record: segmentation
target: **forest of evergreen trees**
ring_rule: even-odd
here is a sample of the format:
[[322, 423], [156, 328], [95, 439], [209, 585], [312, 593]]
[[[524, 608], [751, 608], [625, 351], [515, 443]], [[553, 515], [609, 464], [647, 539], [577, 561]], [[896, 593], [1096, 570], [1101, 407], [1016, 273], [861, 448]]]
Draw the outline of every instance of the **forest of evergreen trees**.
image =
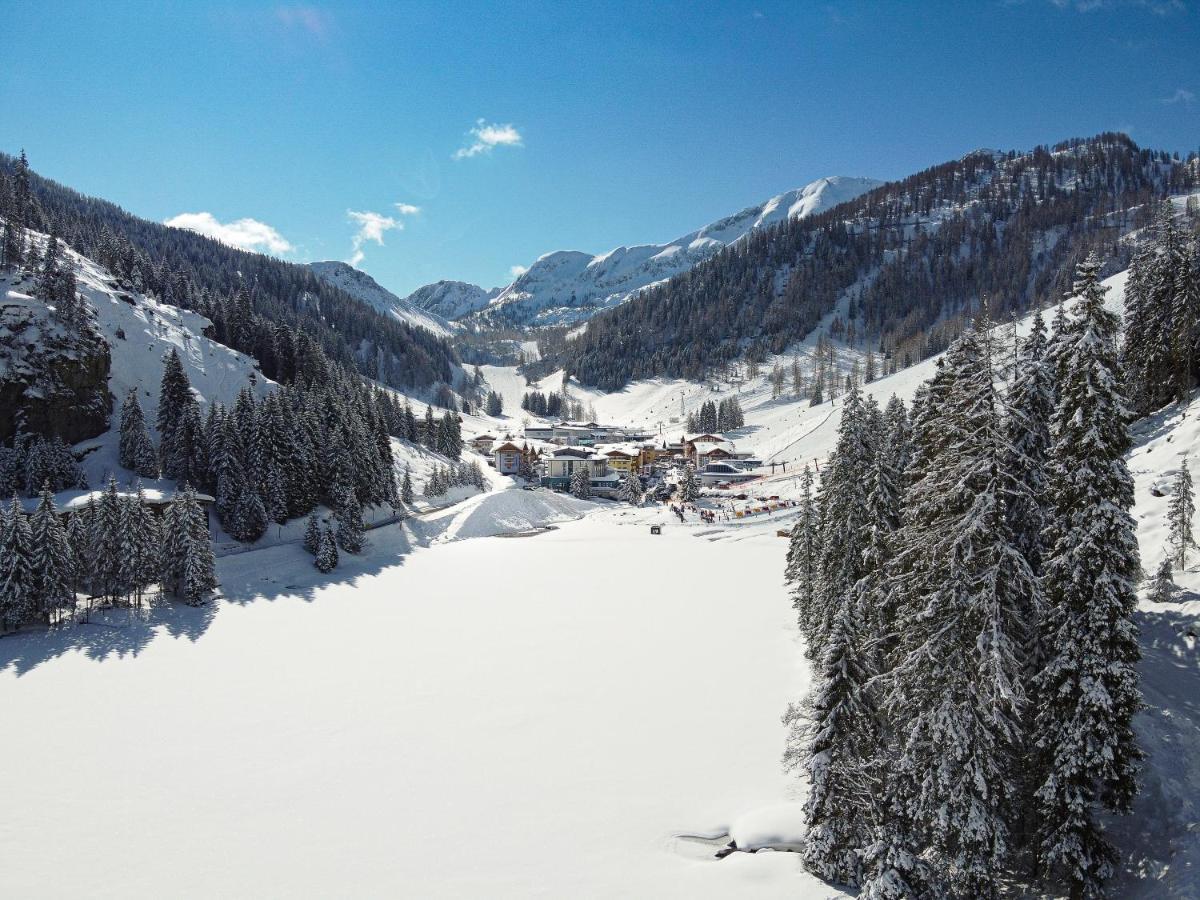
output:
[[[140, 606], [155, 593], [167, 593], [193, 606], [205, 602], [217, 586], [207, 515], [191, 489], [185, 487], [158, 517], [147, 505], [140, 489], [132, 494], [119, 492], [115, 478], [110, 478], [104, 491], [92, 497], [84, 508], [71, 513], [65, 526], [47, 485], [33, 514], [26, 514], [17, 498], [0, 510], [0, 630], [10, 630], [35, 621], [48, 624], [85, 615], [98, 606], [121, 605]], [[87, 598], [81, 610], [80, 596]]]
[[16, 255], [26, 229], [54, 233], [78, 252], [106, 266], [121, 287], [146, 293], [164, 302], [201, 313], [213, 321], [215, 339], [258, 360], [266, 377], [286, 383], [295, 375], [289, 364], [296, 350], [311, 344], [344, 368], [398, 388], [425, 387], [438, 382], [450, 383], [456, 356], [447, 342], [427, 331], [387, 317], [316, 277], [308, 267], [237, 249], [192, 232], [141, 219], [104, 200], [88, 197], [32, 172], [22, 153], [18, 158], [0, 154], [0, 216], [6, 223], [0, 234], [0, 266], [22, 263]]
[[[853, 387], [846, 397], [836, 449], [822, 472], [815, 495], [813, 473], [805, 472], [800, 513], [789, 547], [786, 576], [816, 677], [812, 694], [788, 711], [787, 765], [808, 775], [806, 867], [826, 880], [860, 887], [865, 898], [999, 897], [1008, 879], [1067, 889], [1072, 897], [1100, 897], [1117, 861], [1101, 818], [1130, 811], [1140, 757], [1131, 720], [1139, 706], [1136, 588], [1141, 572], [1133, 517], [1133, 484], [1124, 458], [1131, 445], [1116, 315], [1106, 310], [1097, 259], [1081, 264], [1070, 301], [1060, 304], [1050, 336], [1038, 312], [1005, 392], [998, 389], [996, 346], [986, 320], [958, 337], [908, 409], [895, 397], [883, 410]], [[1174, 517], [1172, 541], [1183, 549], [1191, 544], [1191, 505]], [[1162, 379], [1175, 367], [1163, 360], [1154, 374]], [[1139, 308], [1134, 306], [1129, 330], [1136, 334]]]
[[849, 308], [833, 325], [851, 344], [865, 341], [902, 366], [942, 351], [961, 328], [959, 317], [981, 296], [990, 296], [997, 321], [1058, 296], [1069, 287], [1073, 266], [1094, 249], [1120, 267], [1127, 251], [1119, 236], [1147, 222], [1151, 202], [1200, 182], [1195, 158], [1184, 162], [1165, 153], [1141, 149], [1122, 134], [1105, 134], [1023, 154], [979, 152], [881, 187], [822, 214], [754, 231], [743, 241], [630, 302], [593, 318], [584, 333], [528, 370], [536, 375], [562, 364], [583, 383], [615, 391], [631, 379], [664, 376], [698, 379], [741, 355], [777, 353], [810, 333], [843, 297]]

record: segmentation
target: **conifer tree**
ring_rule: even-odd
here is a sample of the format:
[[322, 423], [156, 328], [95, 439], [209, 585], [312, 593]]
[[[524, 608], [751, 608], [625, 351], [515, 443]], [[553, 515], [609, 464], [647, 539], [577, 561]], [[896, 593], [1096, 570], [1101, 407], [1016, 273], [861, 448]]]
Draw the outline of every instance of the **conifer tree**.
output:
[[812, 626], [812, 600], [820, 554], [820, 536], [817, 530], [817, 518], [813, 491], [814, 477], [810, 467], [806, 464], [801, 479], [801, 491], [798, 503], [798, 515], [791, 533], [785, 571], [785, 583], [792, 588], [792, 607], [796, 610], [801, 633], [808, 637]]
[[1174, 598], [1176, 588], [1173, 578], [1171, 559], [1165, 554], [1158, 567], [1152, 580], [1148, 599], [1153, 602], [1160, 603], [1170, 603]]
[[401, 489], [401, 501], [407, 505], [412, 505], [414, 501], [414, 491], [411, 476], [411, 468], [409, 464], [406, 464], [403, 477]]
[[818, 573], [812, 600], [812, 614], [808, 648], [812, 658], [820, 658], [826, 635], [838, 610], [865, 572], [863, 556], [870, 538], [869, 479], [875, 468], [875, 440], [871, 432], [867, 408], [857, 387], [852, 385], [844, 401], [836, 446], [822, 477], [821, 490], [826, 506]]
[[572, 474], [570, 480], [570, 491], [572, 495], [579, 499], [591, 499], [591, 493], [590, 476], [587, 466], [580, 466], [575, 469]]
[[38, 607], [36, 595], [37, 583], [33, 565], [32, 537], [29, 524], [18, 497], [14, 496], [8, 508], [0, 518], [0, 622], [7, 631], [16, 628], [36, 615]]
[[1075, 896], [1099, 896], [1117, 858], [1096, 816], [1098, 808], [1128, 813], [1136, 790], [1135, 773], [1141, 756], [1131, 722], [1140, 702], [1137, 665], [1140, 656], [1134, 620], [1139, 555], [1133, 518], [1133, 485], [1124, 458], [1130, 444], [1117, 360], [1118, 317], [1105, 309], [1098, 261], [1093, 255], [1077, 269], [1074, 308], [1063, 329], [1056, 407], [1052, 423], [1054, 441], [1048, 486], [1049, 510], [1043, 568], [1048, 659], [1036, 682], [1041, 705], [1035, 722], [1043, 776], [1037, 792], [1037, 853], [1044, 870], [1065, 880]]
[[322, 530], [317, 552], [314, 561], [316, 568], [323, 573], [328, 573], [338, 566], [338, 550], [336, 541], [331, 529], [325, 528]]
[[160, 455], [164, 472], [170, 475], [178, 461], [175, 447], [177, 429], [184, 416], [187, 407], [195, 403], [187, 376], [177, 351], [172, 347], [165, 357], [157, 417], [157, 426], [160, 442]]
[[91, 543], [92, 531], [88, 516], [95, 508], [90, 499], [86, 507], [71, 514], [67, 528], [67, 537], [71, 558], [74, 562], [72, 586], [73, 592], [90, 592], [94, 574], [94, 555]]
[[127, 498], [123, 517], [124, 525], [122, 556], [123, 572], [122, 581], [128, 589], [133, 591], [136, 604], [141, 605], [144, 588], [158, 581], [162, 569], [161, 554], [162, 537], [157, 520], [145, 503], [144, 492], [139, 484], [135, 498]]
[[681, 501], [685, 503], [693, 502], [699, 497], [700, 491], [700, 486], [698, 476], [696, 475], [695, 466], [689, 461], [685, 466], [680, 480], [679, 489], [679, 496]]
[[1037, 603], [1038, 584], [1015, 542], [1004, 513], [1004, 498], [1015, 486], [1003, 463], [1009, 454], [998, 412], [987, 323], [959, 338], [947, 353], [938, 390], [946, 405], [935, 408], [926, 397], [921, 404], [922, 416], [939, 412], [940, 446], [909, 490], [897, 559], [908, 566], [897, 585], [899, 601], [898, 641], [889, 678], [887, 701], [903, 744], [898, 764], [902, 809], [907, 829], [929, 847], [928, 856], [970, 897], [996, 897], [1000, 877], [1011, 855], [1009, 827], [1017, 799], [1013, 763], [1023, 744], [1025, 613]]
[[857, 620], [856, 605], [850, 597], [839, 605], [829, 629], [811, 705], [811, 718], [807, 723], [799, 706], [790, 707], [784, 721], [790, 728], [784, 768], [805, 770], [811, 787], [803, 810], [809, 827], [802, 857], [808, 871], [828, 881], [857, 886], [861, 878], [858, 850], [870, 843], [880, 780], [876, 742], [880, 728], [876, 712], [865, 688], [871, 674], [855, 641], [864, 630]]
[[158, 459], [146, 425], [143, 412], [138, 399], [136, 388], [131, 388], [122, 407], [120, 427], [119, 458], [121, 466], [146, 478], [156, 478], [158, 474]]
[[362, 516], [362, 510], [353, 488], [348, 486], [341, 490], [336, 510], [337, 532], [337, 541], [340, 548], [348, 553], [358, 553], [362, 551], [365, 540], [364, 536], [365, 526]]
[[38, 615], [49, 624], [58, 610], [73, 610], [75, 603], [73, 586], [75, 578], [73, 557], [65, 529], [56, 510], [48, 482], [41, 492], [38, 506], [30, 522], [32, 556], [31, 561]]
[[320, 522], [315, 512], [309, 515], [303, 540], [304, 549], [311, 554], [315, 556], [319, 549], [321, 536], [321, 527]]
[[196, 498], [195, 490], [185, 485], [180, 503], [179, 517], [183, 532], [182, 589], [182, 599], [191, 606], [202, 605], [207, 597], [217, 586], [214, 558], [206, 514]]
[[1181, 571], [1186, 569], [1186, 556], [1188, 548], [1196, 548], [1192, 525], [1195, 512], [1192, 481], [1186, 459], [1181, 462], [1180, 469], [1174, 481], [1173, 490], [1167, 513], [1170, 524], [1168, 543], [1172, 551], [1174, 565]]
[[623, 480], [618, 492], [618, 498], [633, 505], [640, 505], [642, 498], [642, 486], [640, 478], [632, 469]]
[[125, 588], [122, 556], [125, 528], [125, 518], [115, 476], [110, 475], [105, 488], [96, 504], [94, 517], [91, 522], [92, 529], [91, 548], [94, 555], [93, 569], [96, 592], [114, 602], [124, 595]]
[[1040, 309], [1034, 315], [1030, 333], [1020, 348], [1014, 378], [1007, 395], [1005, 427], [1011, 450], [1006, 465], [1024, 490], [1007, 498], [1007, 514], [1019, 547], [1035, 574], [1041, 571], [1043, 512], [1046, 472], [1051, 442], [1050, 422], [1053, 411], [1054, 389], [1046, 359], [1047, 340], [1044, 322]]

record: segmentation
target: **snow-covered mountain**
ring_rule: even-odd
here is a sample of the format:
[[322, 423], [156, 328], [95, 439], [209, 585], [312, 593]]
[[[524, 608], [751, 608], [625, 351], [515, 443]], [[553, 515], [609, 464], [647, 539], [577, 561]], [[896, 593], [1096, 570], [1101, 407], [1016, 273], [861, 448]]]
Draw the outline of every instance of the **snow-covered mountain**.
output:
[[460, 281], [444, 280], [420, 287], [404, 300], [411, 305], [446, 319], [455, 319], [483, 308], [501, 292], [502, 288], [485, 289], [476, 285]]
[[599, 256], [579, 251], [555, 251], [542, 256], [511, 284], [496, 292], [460, 282], [441, 282], [421, 288], [407, 298], [411, 303], [452, 318], [470, 315], [482, 322], [512, 326], [566, 324], [584, 321], [599, 311], [624, 303], [641, 290], [687, 270], [755, 230], [786, 219], [813, 215], [852, 199], [883, 183], [873, 179], [836, 176], [823, 178], [804, 187], [783, 193], [669, 242], [619, 247]]
[[414, 326], [424, 328], [439, 336], [449, 336], [455, 330], [437, 310], [422, 308], [412, 302], [410, 298], [400, 298], [380, 285], [368, 274], [340, 261], [310, 262], [309, 267], [318, 277], [378, 311]]

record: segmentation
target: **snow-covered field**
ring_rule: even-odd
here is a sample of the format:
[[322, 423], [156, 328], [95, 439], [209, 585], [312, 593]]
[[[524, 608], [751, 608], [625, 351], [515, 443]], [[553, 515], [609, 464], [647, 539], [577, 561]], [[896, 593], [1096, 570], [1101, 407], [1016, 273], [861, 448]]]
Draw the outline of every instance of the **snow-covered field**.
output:
[[[373, 531], [368, 556], [344, 560], [332, 581], [318, 574], [295, 547], [273, 548], [221, 561], [224, 598], [214, 610], [171, 609], [154, 625], [138, 625], [124, 613], [75, 631], [103, 635], [95, 644], [67, 633], [13, 636], [0, 642], [0, 707], [6, 711], [0, 765], [8, 773], [0, 864], [8, 897], [290, 896], [529, 897], [819, 897], [830, 891], [801, 872], [792, 853], [741, 854], [716, 862], [711, 844], [673, 837], [678, 832], [721, 832], [745, 812], [786, 800], [795, 787], [780, 773], [781, 710], [804, 686], [779, 573], [782, 542], [765, 530], [738, 544], [738, 554], [706, 553], [693, 528], [647, 529], [662, 513], [581, 504], [596, 514], [535, 537], [445, 541], [425, 550], [410, 525]], [[144, 643], [106, 654], [128, 630], [142, 631]], [[509, 491], [505, 514], [540, 492]], [[465, 512], [446, 510], [446, 531]]]

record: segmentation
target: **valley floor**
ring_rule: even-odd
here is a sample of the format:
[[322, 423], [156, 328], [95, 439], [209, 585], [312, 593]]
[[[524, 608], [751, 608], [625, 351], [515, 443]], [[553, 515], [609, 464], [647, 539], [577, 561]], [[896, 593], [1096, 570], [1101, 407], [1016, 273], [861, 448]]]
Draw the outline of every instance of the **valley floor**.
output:
[[[78, 630], [101, 638], [31, 633], [0, 640], [0, 706], [4, 711], [5, 817], [0, 829], [0, 871], [10, 896], [55, 896], [770, 897], [828, 897], [833, 890], [803, 874], [795, 854], [766, 852], [713, 859], [714, 845], [675, 837], [676, 832], [723, 832], [743, 812], [794, 798], [795, 783], [780, 772], [783, 709], [805, 688], [803, 671], [779, 574], [783, 542], [766, 528], [740, 530], [734, 540], [709, 545], [697, 526], [667, 524], [661, 537], [649, 534], [649, 521], [666, 521], [662, 511], [587, 506], [593, 514], [529, 538], [477, 537], [480, 521], [505, 517], [520, 530], [521, 508], [539, 491], [488, 494], [428, 520], [372, 531], [369, 554], [321, 577], [293, 545], [222, 559], [223, 598], [213, 610], [171, 609], [145, 621], [123, 611]], [[531, 526], [580, 514], [558, 507], [527, 518]]]

